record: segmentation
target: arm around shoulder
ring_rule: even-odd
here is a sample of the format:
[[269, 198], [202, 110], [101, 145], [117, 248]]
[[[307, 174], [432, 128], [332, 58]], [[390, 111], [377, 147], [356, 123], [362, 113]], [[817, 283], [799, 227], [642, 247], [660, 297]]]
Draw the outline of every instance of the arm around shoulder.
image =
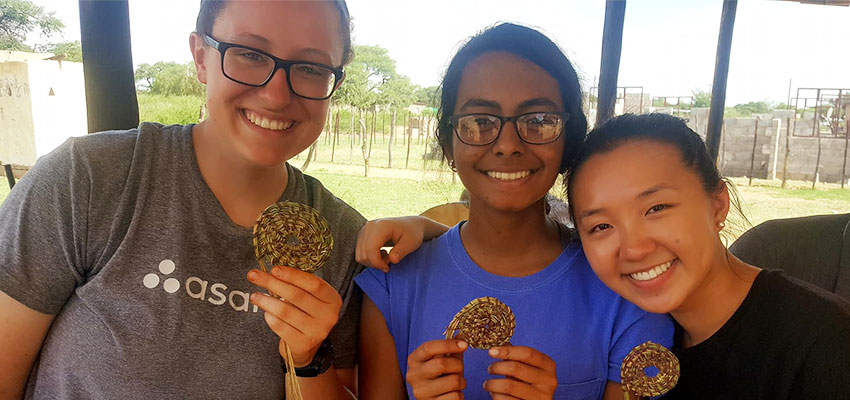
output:
[[18, 398], [22, 397], [26, 382], [33, 364], [39, 352], [48, 329], [53, 320], [54, 316], [33, 310], [4, 293], [0, 291], [0, 398]]

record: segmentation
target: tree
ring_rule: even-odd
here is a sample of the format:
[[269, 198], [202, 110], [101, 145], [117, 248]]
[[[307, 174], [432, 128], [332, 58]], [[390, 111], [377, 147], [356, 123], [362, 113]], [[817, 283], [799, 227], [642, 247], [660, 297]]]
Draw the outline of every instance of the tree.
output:
[[192, 62], [181, 64], [173, 62], [158, 62], [152, 65], [144, 63], [139, 65], [135, 72], [135, 77], [137, 85], [140, 91], [148, 92], [152, 94], [165, 95], [192, 95], [199, 96], [204, 93], [204, 87], [197, 79], [196, 71]]
[[417, 88], [414, 94], [415, 102], [425, 104], [431, 108], [438, 108], [440, 102], [441, 94], [441, 86], [429, 86], [431, 87]]
[[54, 12], [48, 12], [42, 7], [35, 4], [29, 0], [0, 0], [0, 50], [34, 51], [34, 49], [24, 43], [29, 32], [39, 31], [43, 37], [49, 37], [56, 33], [60, 33], [64, 27], [63, 23], [54, 16]]
[[694, 99], [693, 108], [709, 108], [711, 101], [711, 96], [710, 92], [698, 88], [692, 90], [692, 94]]
[[35, 51], [53, 53], [55, 58], [60, 60], [78, 62], [83, 62], [82, 56], [81, 41], [63, 41], [65, 42], [52, 43], [36, 46]]

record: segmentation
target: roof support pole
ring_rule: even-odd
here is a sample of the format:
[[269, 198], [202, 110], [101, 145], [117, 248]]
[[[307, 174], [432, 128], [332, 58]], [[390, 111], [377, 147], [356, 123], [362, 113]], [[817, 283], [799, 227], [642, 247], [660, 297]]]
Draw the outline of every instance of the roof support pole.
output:
[[616, 100], [620, 58], [622, 45], [622, 39], [626, 0], [607, 0], [603, 33], [601, 64], [597, 104], [596, 127], [613, 117]]
[[128, 0], [99, 1], [95, 0], [79, 0], [82, 51], [87, 110], [88, 129], [90, 133], [107, 130], [128, 129], [138, 127], [139, 117], [131, 50]]
[[730, 55], [734, 24], [737, 4], [737, 0], [724, 0], [723, 5], [717, 51], [713, 84], [711, 94], [709, 117], [707, 127], [706, 142], [709, 153], [715, 161], [718, 159], [719, 147], [721, 139], [721, 131], [723, 120]]

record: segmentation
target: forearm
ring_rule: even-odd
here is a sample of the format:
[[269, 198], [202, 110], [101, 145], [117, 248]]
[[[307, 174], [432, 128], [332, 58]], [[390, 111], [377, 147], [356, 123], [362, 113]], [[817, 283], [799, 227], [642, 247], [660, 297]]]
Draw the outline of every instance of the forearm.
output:
[[330, 367], [326, 372], [316, 377], [298, 377], [298, 381], [301, 389], [303, 399], [308, 400], [317, 399], [326, 400], [345, 400], [356, 399], [356, 397], [343, 383], [339, 378], [337, 372], [334, 367]]

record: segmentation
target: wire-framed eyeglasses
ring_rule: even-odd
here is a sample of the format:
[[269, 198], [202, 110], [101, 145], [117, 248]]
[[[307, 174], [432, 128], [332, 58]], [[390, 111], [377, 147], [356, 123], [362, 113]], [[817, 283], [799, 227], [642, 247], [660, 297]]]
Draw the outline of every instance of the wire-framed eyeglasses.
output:
[[451, 117], [450, 122], [458, 139], [464, 144], [476, 146], [489, 145], [497, 140], [505, 123], [512, 122], [520, 139], [529, 144], [544, 144], [553, 142], [559, 138], [563, 130], [564, 125], [570, 114], [562, 112], [531, 112], [509, 117], [483, 113], [459, 114]]

